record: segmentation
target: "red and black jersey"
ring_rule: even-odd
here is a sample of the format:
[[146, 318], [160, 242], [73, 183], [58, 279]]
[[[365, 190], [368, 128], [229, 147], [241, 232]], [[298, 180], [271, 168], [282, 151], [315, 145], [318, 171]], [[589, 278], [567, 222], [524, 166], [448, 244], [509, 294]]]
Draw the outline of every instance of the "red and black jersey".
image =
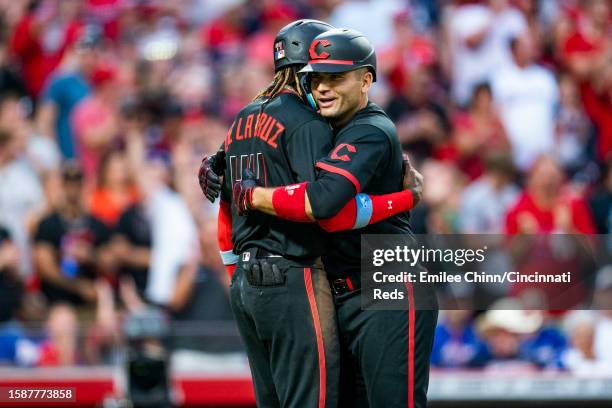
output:
[[[232, 183], [241, 179], [243, 169], [250, 168], [258, 178], [259, 185], [267, 187], [285, 186], [304, 181], [315, 181], [315, 162], [328, 154], [332, 147], [333, 134], [330, 126], [317, 114], [300, 100], [297, 94], [286, 92], [270, 100], [260, 99], [251, 103], [240, 111], [228, 132], [224, 144], [227, 168], [221, 195], [222, 200], [231, 202]], [[312, 258], [320, 256], [326, 248], [326, 236], [316, 223], [295, 223], [258, 212], [252, 212], [245, 216], [238, 216], [232, 205], [232, 239], [234, 246], [234, 253], [238, 254], [249, 248], [256, 247], [290, 258]]]
[[[315, 218], [327, 218], [319, 215], [328, 211], [322, 208], [329, 207], [330, 202], [337, 201], [340, 206], [346, 202], [346, 193], [343, 198], [338, 191], [347, 189], [341, 187], [340, 182], [347, 186], [346, 179], [352, 184], [354, 190], [350, 194], [354, 195], [360, 193], [379, 195], [402, 191], [403, 165], [402, 151], [394, 124], [380, 107], [370, 101], [365, 108], [357, 113], [349, 123], [336, 131], [334, 148], [322, 159], [315, 164], [318, 171], [317, 179], [327, 178], [334, 179], [336, 183], [327, 183], [327, 186], [335, 185], [336, 194], [332, 194], [323, 187], [325, 183], [311, 183], [306, 187]], [[408, 211], [399, 214], [362, 228], [332, 233], [330, 246], [323, 258], [326, 270], [332, 276], [345, 277], [360, 270], [360, 234], [411, 234]]]

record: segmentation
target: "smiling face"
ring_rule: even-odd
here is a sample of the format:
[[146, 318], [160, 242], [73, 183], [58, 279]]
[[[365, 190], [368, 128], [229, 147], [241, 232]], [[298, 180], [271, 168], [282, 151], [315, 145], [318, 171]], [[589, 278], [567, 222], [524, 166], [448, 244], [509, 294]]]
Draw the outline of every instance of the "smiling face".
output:
[[340, 126], [346, 124], [358, 110], [362, 109], [367, 105], [368, 97], [368, 92], [373, 80], [373, 75], [365, 68], [357, 70], [339, 73], [322, 73], [316, 72], [312, 74], [311, 81], [311, 86], [313, 95], [320, 109], [320, 114], [335, 126]]

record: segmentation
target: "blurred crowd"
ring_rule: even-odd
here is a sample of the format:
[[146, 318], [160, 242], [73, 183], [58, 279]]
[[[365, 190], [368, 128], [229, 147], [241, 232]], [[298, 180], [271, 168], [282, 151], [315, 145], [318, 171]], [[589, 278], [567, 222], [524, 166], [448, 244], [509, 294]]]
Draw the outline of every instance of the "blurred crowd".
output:
[[[110, 362], [116, 357], [112, 352], [120, 342], [122, 317], [152, 305], [164, 309], [173, 321], [232, 319], [224, 292], [227, 282], [216, 244], [216, 207], [202, 199], [195, 175], [203, 155], [217, 151], [236, 112], [267, 85], [273, 74], [271, 53], [274, 36], [283, 25], [303, 16], [363, 31], [377, 48], [379, 75], [371, 96], [394, 120], [402, 146], [425, 176], [424, 199], [411, 218], [415, 233], [549, 234], [560, 233], [609, 234], [612, 223], [612, 6], [608, 0], [87, 0], [0, 0], [0, 364], [51, 365]], [[441, 318], [432, 360], [439, 367], [478, 367], [515, 359], [539, 367], [588, 371], [612, 365], [608, 344], [612, 344], [612, 316], [607, 312], [549, 313], [492, 310], [478, 314], [451, 310]], [[559, 251], [535, 246], [521, 247], [512, 263], [530, 269], [543, 252], [554, 260]], [[611, 272], [599, 271], [597, 288], [610, 296]], [[29, 327], [44, 324], [45, 333], [31, 334]]]

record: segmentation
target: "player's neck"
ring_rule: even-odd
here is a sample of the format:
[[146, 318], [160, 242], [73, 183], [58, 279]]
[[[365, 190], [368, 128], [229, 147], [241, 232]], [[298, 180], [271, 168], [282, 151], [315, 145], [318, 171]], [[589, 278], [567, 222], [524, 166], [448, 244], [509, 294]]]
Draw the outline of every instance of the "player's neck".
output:
[[281, 93], [291, 93], [295, 94], [299, 96], [299, 95], [296, 89], [290, 85], [285, 85], [282, 90]]

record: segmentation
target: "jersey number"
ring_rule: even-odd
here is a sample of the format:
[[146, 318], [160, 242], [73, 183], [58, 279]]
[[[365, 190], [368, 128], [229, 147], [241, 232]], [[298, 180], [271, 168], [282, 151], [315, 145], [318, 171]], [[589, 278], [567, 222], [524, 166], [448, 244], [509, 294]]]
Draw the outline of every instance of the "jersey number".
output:
[[233, 186], [235, 181], [241, 181], [243, 170], [249, 168], [255, 175], [255, 176], [262, 186], [266, 186], [266, 173], [265, 162], [263, 153], [259, 152], [246, 155], [242, 155], [238, 156], [234, 155], [229, 156], [231, 181]]

